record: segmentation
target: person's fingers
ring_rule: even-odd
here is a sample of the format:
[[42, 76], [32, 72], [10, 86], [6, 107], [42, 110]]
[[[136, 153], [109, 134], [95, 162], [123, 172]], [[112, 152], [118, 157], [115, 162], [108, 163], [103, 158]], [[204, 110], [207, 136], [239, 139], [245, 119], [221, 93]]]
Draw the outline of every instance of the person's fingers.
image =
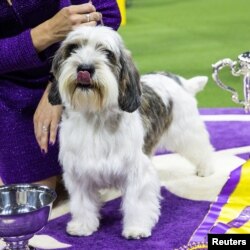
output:
[[37, 140], [38, 143], [42, 152], [43, 153], [47, 153], [48, 149], [48, 145], [49, 127], [50, 127], [49, 122], [40, 120], [39, 122], [38, 120], [36, 127], [35, 132]]
[[96, 10], [95, 6], [90, 3], [86, 3], [88, 4], [72, 5], [68, 7], [66, 7], [66, 11], [70, 12], [68, 13], [71, 14], [82, 14], [89, 13], [97, 11]]
[[35, 114], [33, 121], [34, 127], [34, 131], [35, 137], [37, 141], [38, 145], [39, 143], [39, 139], [38, 135], [39, 137], [38, 126], [38, 121], [36, 117], [36, 116]]
[[41, 127], [40, 139], [40, 143], [39, 143], [42, 153], [47, 153], [48, 151], [48, 142], [49, 138], [50, 126], [48, 123], [45, 122], [40, 124], [43, 124], [38, 126]]
[[82, 27], [91, 26], [96, 26], [97, 24], [97, 22], [95, 21], [90, 21], [92, 22], [84, 23], [74, 28]]
[[102, 17], [101, 13], [97, 12], [91, 12], [93, 13], [81, 14], [77, 14], [72, 17], [72, 23], [77, 24], [87, 23], [90, 22], [94, 21], [97, 22], [101, 20], [102, 18]]
[[52, 120], [51, 124], [50, 125], [50, 137], [49, 142], [52, 146], [53, 145], [55, 144], [57, 132], [58, 128], [59, 120]]
[[102, 17], [101, 13], [97, 12], [92, 12], [94, 13], [84, 14], [85, 21], [83, 22], [88, 22], [95, 21], [97, 22], [101, 20], [102, 18]]
[[97, 22], [96, 21], [92, 21], [88, 23], [85, 23], [85, 25], [90, 26], [97, 26]]

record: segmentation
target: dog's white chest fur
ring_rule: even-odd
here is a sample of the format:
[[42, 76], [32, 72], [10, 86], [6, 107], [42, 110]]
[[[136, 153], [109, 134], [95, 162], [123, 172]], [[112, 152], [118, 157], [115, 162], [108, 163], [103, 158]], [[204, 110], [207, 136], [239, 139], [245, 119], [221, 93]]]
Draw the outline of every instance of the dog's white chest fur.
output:
[[[76, 173], [77, 176], [83, 175], [88, 178], [91, 178], [99, 188], [103, 188], [113, 186], [117, 186], [117, 183], [124, 180], [131, 166], [131, 163], [135, 161], [137, 153], [134, 147], [135, 140], [138, 145], [137, 152], [141, 151], [143, 144], [143, 128], [139, 118], [135, 119], [138, 115], [138, 111], [131, 114], [122, 114], [110, 113], [106, 116], [101, 116], [97, 115], [93, 116], [84, 115], [76, 112], [70, 112], [69, 114], [65, 115], [61, 123], [60, 136], [60, 160], [65, 172]], [[128, 130], [129, 126], [130, 127], [135, 129]]]

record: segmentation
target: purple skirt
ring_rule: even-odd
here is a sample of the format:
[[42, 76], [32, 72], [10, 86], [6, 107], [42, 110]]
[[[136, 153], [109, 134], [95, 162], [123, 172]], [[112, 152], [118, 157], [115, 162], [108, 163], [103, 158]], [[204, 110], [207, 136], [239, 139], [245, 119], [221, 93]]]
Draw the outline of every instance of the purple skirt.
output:
[[0, 177], [5, 184], [33, 182], [39, 181], [53, 176], [61, 174], [61, 168], [58, 162], [58, 142], [53, 146], [49, 146], [48, 154], [44, 155], [42, 154], [35, 137], [33, 123], [33, 115], [44, 91], [46, 85], [41, 83], [30, 86], [25, 86], [13, 83], [13, 81], [0, 79]]

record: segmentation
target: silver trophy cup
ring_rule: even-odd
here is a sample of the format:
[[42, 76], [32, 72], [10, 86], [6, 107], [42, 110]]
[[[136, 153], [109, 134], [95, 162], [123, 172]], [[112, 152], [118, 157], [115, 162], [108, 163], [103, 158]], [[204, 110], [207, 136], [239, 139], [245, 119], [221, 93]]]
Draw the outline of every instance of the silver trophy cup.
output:
[[[235, 61], [230, 60], [232, 59], [227, 58], [220, 60], [214, 64], [212, 65], [213, 69], [213, 73], [212, 76], [217, 85], [223, 89], [231, 93], [232, 95], [232, 101], [238, 104], [242, 105], [247, 113], [250, 111], [250, 52], [246, 52], [239, 55], [237, 60]], [[219, 75], [219, 71], [225, 67], [230, 67], [232, 75], [235, 76], [243, 76], [243, 90], [244, 98], [242, 101], [239, 97], [239, 95], [237, 91], [233, 88], [232, 87], [225, 84], [220, 80]]]
[[33, 184], [12, 184], [14, 185], [4, 186], [0, 187], [0, 237], [5, 241], [6, 245], [5, 250], [24, 250], [35, 249], [28, 246], [28, 242], [30, 238], [32, 238], [34, 234], [43, 228], [47, 223], [52, 206], [53, 201], [56, 199], [56, 195], [55, 191], [47, 187]]

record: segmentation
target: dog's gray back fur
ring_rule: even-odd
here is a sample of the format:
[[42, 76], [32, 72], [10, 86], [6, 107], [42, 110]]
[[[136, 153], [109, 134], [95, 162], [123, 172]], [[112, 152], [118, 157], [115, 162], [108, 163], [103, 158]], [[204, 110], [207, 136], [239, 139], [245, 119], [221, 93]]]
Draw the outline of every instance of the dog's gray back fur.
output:
[[144, 141], [144, 145], [143, 150], [145, 154], [149, 155], [153, 154], [153, 152], [161, 137], [171, 123], [172, 119], [172, 108], [173, 104], [171, 100], [168, 101], [168, 106], [165, 105], [162, 100], [158, 95], [153, 89], [142, 82], [142, 89], [141, 104], [139, 108], [139, 111], [142, 118], [143, 125], [145, 130]]

